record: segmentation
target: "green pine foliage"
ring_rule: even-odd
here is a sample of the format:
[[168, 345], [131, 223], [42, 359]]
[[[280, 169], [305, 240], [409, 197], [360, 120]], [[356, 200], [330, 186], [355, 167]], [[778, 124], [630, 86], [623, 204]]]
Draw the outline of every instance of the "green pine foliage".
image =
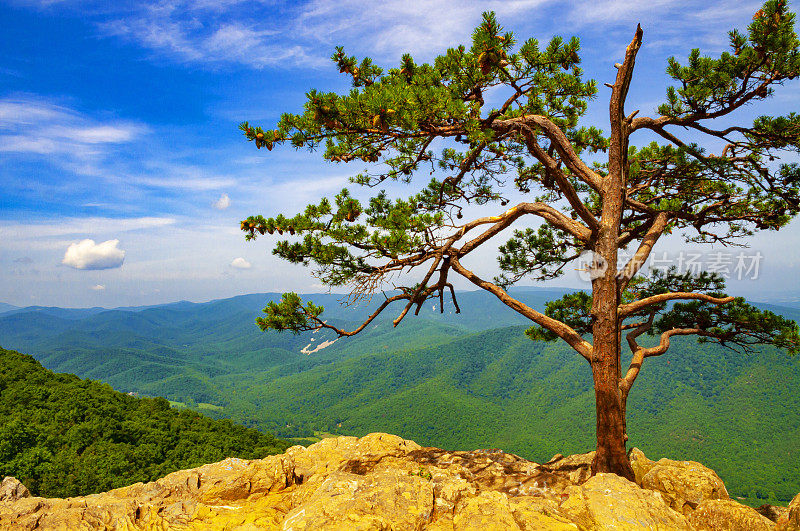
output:
[[[625, 455], [627, 400], [641, 369], [666, 352], [676, 337], [695, 335], [703, 342], [749, 355], [762, 345], [800, 353], [800, 330], [795, 322], [726, 294], [721, 277], [704, 273], [684, 275], [672, 270], [651, 279], [637, 276], [661, 238], [676, 231], [688, 242], [743, 246], [758, 231], [782, 229], [800, 212], [800, 116], [795, 112], [752, 119], [736, 111], [769, 99], [776, 89], [800, 76], [800, 40], [794, 30], [796, 17], [782, 0], [767, 0], [744, 31], [729, 31], [730, 50], [709, 56], [694, 48], [684, 63], [673, 57], [667, 61], [666, 101], [655, 111], [624, 109], [645, 31], [637, 27], [610, 84], [608, 132], [585, 123], [588, 102], [598, 96], [597, 82], [583, 76], [578, 38], [554, 37], [542, 48], [534, 38], [520, 42], [502, 29], [492, 12], [485, 12], [468, 45], [452, 47], [425, 65], [405, 54], [397, 67], [384, 69], [336, 50], [332, 59], [353, 87], [340, 93], [309, 90], [303, 110], [283, 114], [272, 131], [243, 122], [239, 128], [258, 149], [282, 145], [322, 153], [330, 163], [366, 163], [367, 169], [350, 177], [369, 199], [360, 202], [346, 189], [295, 214], [250, 215], [240, 225], [247, 241], [265, 237], [277, 257], [310, 268], [323, 285], [348, 288], [349, 301], [383, 295], [380, 307], [354, 328], [328, 322], [323, 308], [288, 292], [280, 303], [270, 303], [258, 323], [263, 330], [306, 332], [325, 329], [343, 337], [363, 333], [381, 311], [393, 312], [395, 326], [437, 298], [443, 310], [446, 289], [459, 313], [453, 281], [454, 274], [485, 290], [529, 320], [528, 336], [534, 340], [563, 340], [590, 363], [595, 384], [597, 453], [592, 472], [613, 472], [633, 480], [634, 473]], [[511, 297], [507, 290], [517, 282], [555, 280], [581, 256], [591, 256], [592, 293], [570, 293], [547, 304], [544, 314]], [[462, 263], [511, 232], [496, 254], [502, 274], [487, 281], [482, 262]], [[478, 414], [472, 395], [448, 395], [450, 409]], [[394, 199], [379, 189], [396, 181], [411, 185], [408, 197]], [[634, 355], [622, 366], [617, 339]], [[447, 388], [445, 382], [436, 382], [429, 392]], [[292, 399], [317, 402], [318, 396]], [[619, 251], [633, 252], [624, 261]], [[392, 415], [392, 408], [375, 414]]]
[[249, 459], [260, 458], [284, 451], [289, 445], [271, 435], [237, 425], [227, 420], [213, 420], [190, 410], [173, 410], [164, 398], [139, 398], [115, 391], [108, 385], [67, 374], [56, 374], [45, 369], [32, 357], [0, 348], [0, 477], [13, 476], [19, 479], [36, 495], [59, 497], [83, 495], [156, 479], [176, 470], [194, 467], [232, 456]]

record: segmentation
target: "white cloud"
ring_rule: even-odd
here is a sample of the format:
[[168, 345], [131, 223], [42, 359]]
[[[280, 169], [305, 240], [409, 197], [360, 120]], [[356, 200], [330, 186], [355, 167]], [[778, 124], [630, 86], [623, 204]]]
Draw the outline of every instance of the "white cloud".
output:
[[0, 230], [6, 242], [10, 240], [24, 240], [77, 235], [90, 233], [97, 234], [105, 234], [157, 228], [176, 224], [176, 218], [156, 217], [122, 218], [94, 217], [86, 218], [61, 218], [54, 222], [50, 222], [43, 220], [37, 220], [30, 224], [26, 223], [8, 222], [0, 221]]
[[281, 29], [264, 27], [263, 18], [255, 18], [251, 20], [235, 20], [235, 14], [227, 12], [228, 8], [235, 8], [239, 2], [222, 3], [218, 5], [176, 2], [145, 6], [134, 14], [98, 24], [103, 35], [119, 37], [133, 41], [144, 47], [182, 62], [199, 63], [207, 66], [219, 63], [236, 63], [258, 68], [287, 64], [308, 64], [321, 62], [322, 58], [311, 55], [306, 46], [293, 44], [286, 38], [275, 38]]
[[[153, 52], [153, 56], [212, 68], [225, 64], [238, 64], [254, 68], [328, 65], [332, 47], [339, 44], [382, 61], [396, 61], [403, 52], [411, 52], [417, 59], [428, 60], [449, 46], [469, 41], [471, 31], [480, 21], [482, 11], [495, 11], [501, 24], [539, 36], [588, 31], [608, 31], [610, 26], [643, 23], [661, 45], [684, 42], [687, 36], [700, 43], [716, 42], [720, 28], [725, 32], [730, 22], [745, 24], [761, 1], [725, 2], [721, 0], [653, 0], [649, 2], [634, 0], [577, 0], [568, 3], [551, 0], [408, 0], [310, 0], [306, 2], [275, 2], [271, 0], [151, 0], [137, 3], [135, 9], [102, 9], [79, 2], [69, 2], [70, 7], [93, 19], [102, 35], [125, 39]], [[54, 0], [40, 0], [45, 7]]]
[[230, 266], [237, 269], [250, 269], [252, 266], [250, 262], [241, 257], [237, 257], [231, 262]]
[[[194, 190], [198, 191], [213, 190], [234, 185], [236, 184], [235, 179], [226, 177], [206, 177], [196, 175], [184, 177], [182, 176], [168, 177], [153, 177], [131, 176], [125, 181], [139, 185], [156, 188], [166, 188], [180, 190]], [[177, 173], [184, 173], [181, 169], [176, 167]], [[190, 168], [186, 168], [186, 173], [189, 173]]]
[[227, 193], [222, 193], [218, 200], [212, 202], [212, 207], [219, 210], [224, 210], [230, 207], [231, 201]]
[[95, 291], [102, 291], [106, 289], [106, 288], [104, 285], [98, 284], [91, 287], [91, 289]]
[[74, 243], [69, 246], [62, 261], [63, 264], [76, 269], [85, 270], [94, 270], [109, 269], [121, 267], [125, 256], [125, 251], [118, 248], [119, 240], [115, 239], [96, 244], [94, 240], [86, 239], [78, 243]]
[[50, 128], [48, 134], [55, 137], [70, 140], [76, 142], [88, 144], [117, 143], [122, 143], [131, 141], [141, 132], [141, 128], [136, 126], [87, 125], [82, 127], [78, 126], [59, 126]]
[[[32, 95], [0, 98], [0, 152], [13, 153], [58, 154], [73, 159], [85, 159], [95, 157], [103, 153], [103, 144], [115, 144], [129, 142], [146, 132], [147, 128], [140, 124], [118, 120], [102, 123], [65, 106], [59, 105], [47, 99]], [[46, 136], [42, 135], [43, 130], [47, 132]]]

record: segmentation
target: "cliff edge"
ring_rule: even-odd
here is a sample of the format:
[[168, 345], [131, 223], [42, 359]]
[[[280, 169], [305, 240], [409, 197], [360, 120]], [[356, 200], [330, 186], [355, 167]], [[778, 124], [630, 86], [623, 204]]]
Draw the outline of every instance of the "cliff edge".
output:
[[0, 529], [205, 529], [358, 530], [503, 530], [684, 529], [800, 531], [800, 494], [788, 508], [765, 506], [758, 511], [730, 500], [721, 479], [711, 470], [696, 462], [667, 460], [651, 461], [635, 448], [631, 455], [637, 483], [610, 474], [589, 475], [592, 453], [566, 457], [559, 455], [541, 465], [498, 450], [450, 451], [425, 447], [393, 435], [374, 433], [361, 438], [343, 437], [326, 439], [306, 448], [296, 445], [283, 454], [252, 461], [231, 458], [194, 469], [179, 471], [147, 484], [139, 483], [104, 493], [65, 499], [32, 498], [23, 485], [7, 477], [0, 488]]

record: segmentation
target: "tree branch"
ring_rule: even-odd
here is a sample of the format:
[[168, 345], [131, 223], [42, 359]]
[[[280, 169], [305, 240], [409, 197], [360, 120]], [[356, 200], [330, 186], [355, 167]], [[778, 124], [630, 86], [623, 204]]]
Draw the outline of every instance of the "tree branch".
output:
[[703, 293], [681, 292], [671, 292], [655, 295], [620, 306], [619, 311], [620, 318], [624, 318], [650, 306], [673, 300], [699, 300], [715, 304], [725, 304], [733, 301], [736, 298], [731, 296], [723, 297], [716, 297]]
[[465, 255], [481, 244], [506, 228], [518, 218], [526, 214], [533, 214], [539, 216], [552, 225], [567, 232], [582, 241], [588, 242], [591, 237], [591, 232], [583, 225], [569, 218], [551, 206], [543, 203], [521, 203], [509, 209], [500, 216], [485, 217], [474, 220], [462, 226], [460, 231], [462, 235], [473, 228], [485, 224], [492, 223], [493, 226], [480, 235], [468, 242], [458, 250], [460, 256]]
[[599, 228], [599, 222], [592, 214], [581, 200], [576, 191], [554, 159], [543, 149], [539, 145], [534, 134], [529, 127], [523, 126], [520, 128], [529, 151], [533, 155], [546, 167], [546, 171], [550, 173], [555, 179], [557, 185], [579, 217], [586, 223], [593, 233]]
[[523, 315], [538, 325], [549, 330], [561, 338], [588, 361], [591, 361], [592, 345], [581, 337], [574, 329], [559, 321], [537, 311], [510, 296], [507, 292], [495, 284], [482, 279], [462, 265], [458, 260], [458, 256], [451, 254], [451, 266], [458, 273], [477, 286], [492, 293], [502, 302], [514, 310]]
[[654, 130], [661, 128], [667, 125], [690, 126], [697, 121], [718, 118], [726, 115], [741, 107], [764, 91], [773, 82], [778, 78], [774, 75], [762, 81], [758, 86], [743, 94], [729, 105], [713, 112], [696, 112], [680, 117], [662, 116], [656, 119], [649, 117], [641, 117], [633, 120], [630, 127], [631, 132], [644, 128]]
[[662, 333], [660, 337], [660, 342], [657, 346], [641, 349], [639, 351], [643, 358], [658, 356], [664, 354], [669, 349], [670, 343], [670, 337], [678, 335], [705, 335], [705, 331], [699, 328], [675, 328]]
[[327, 328], [337, 333], [339, 337], [346, 336], [351, 336], [355, 335], [364, 329], [371, 322], [391, 303], [400, 300], [405, 300], [410, 298], [410, 294], [399, 294], [385, 299], [383, 303], [357, 328], [351, 331], [347, 331], [338, 328], [323, 321], [316, 316], [305, 314], [311, 319], [318, 324], [314, 329]]
[[627, 334], [626, 338], [633, 355], [629, 368], [625, 376], [620, 383], [620, 389], [623, 395], [623, 400], [626, 398], [634, 382], [640, 371], [644, 358], [644, 351], [639, 346], [636, 340], [637, 337], [651, 329], [654, 322], [655, 312], [651, 312], [647, 320], [637, 324], [636, 328]]
[[650, 227], [644, 236], [636, 252], [633, 256], [627, 263], [618, 276], [621, 290], [625, 290], [631, 279], [637, 274], [648, 258], [653, 247], [667, 226], [668, 216], [666, 212], [659, 212], [654, 218]]
[[561, 160], [566, 164], [567, 168], [595, 190], [599, 191], [602, 178], [581, 160], [567, 136], [556, 124], [544, 116], [536, 115], [524, 115], [520, 117], [497, 121], [491, 124], [492, 130], [500, 134], [505, 134], [522, 126], [534, 127], [545, 135], [555, 147]]
[[[641, 46], [642, 42], [643, 32], [641, 26], [637, 24], [637, 29], [633, 39], [626, 49], [625, 58], [619, 67], [614, 85], [613, 85], [610, 106], [612, 136], [620, 135], [624, 135], [634, 130], [624, 114], [624, 106], [632, 77], [636, 56]], [[631, 119], [635, 115], [631, 115]]]

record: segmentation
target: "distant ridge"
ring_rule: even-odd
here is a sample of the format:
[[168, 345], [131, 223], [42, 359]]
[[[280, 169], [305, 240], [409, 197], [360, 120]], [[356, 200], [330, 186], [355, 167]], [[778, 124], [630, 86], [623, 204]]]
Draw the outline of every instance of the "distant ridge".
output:
[[[45, 306], [34, 306], [20, 307], [0, 302], [0, 316], [16, 313], [36, 312], [71, 320], [84, 318], [106, 312], [142, 312], [148, 310], [169, 310], [183, 312], [221, 310], [225, 313], [235, 310], [247, 310], [258, 312], [270, 301], [280, 300], [281, 292], [262, 292], [200, 302], [193, 302], [185, 300], [152, 305], [114, 307], [68, 308]], [[453, 315], [453, 307], [449, 296], [445, 295], [445, 311], [453, 318], [443, 318], [471, 329], [478, 330], [529, 323], [529, 321], [501, 303], [492, 295], [482, 290], [456, 291], [462, 315], [457, 317]], [[344, 318], [355, 321], [369, 314], [380, 302], [382, 293], [375, 293], [369, 302], [358, 303], [350, 307], [339, 304], [346, 294], [330, 293], [304, 293], [302, 298], [325, 306], [325, 318]], [[543, 311], [545, 303], [572, 292], [582, 291], [574, 288], [556, 287], [515, 286], [508, 292], [513, 296], [518, 297], [538, 311]], [[772, 311], [787, 318], [800, 322], [800, 308], [791, 303], [781, 304], [748, 301], [756, 307]], [[430, 299], [419, 313], [424, 317], [440, 320], [438, 299]], [[393, 319], [390, 308], [380, 318]], [[489, 311], [494, 318], [488, 322], [485, 318]], [[0, 342], [4, 338], [0, 329]], [[461, 304], [462, 298], [466, 304]]]
[[19, 307], [5, 303], [0, 302], [0, 313], [4, 313], [6, 312], [15, 310], [19, 308]]

